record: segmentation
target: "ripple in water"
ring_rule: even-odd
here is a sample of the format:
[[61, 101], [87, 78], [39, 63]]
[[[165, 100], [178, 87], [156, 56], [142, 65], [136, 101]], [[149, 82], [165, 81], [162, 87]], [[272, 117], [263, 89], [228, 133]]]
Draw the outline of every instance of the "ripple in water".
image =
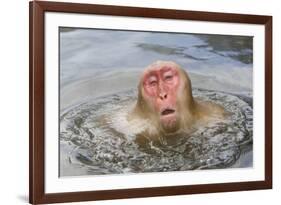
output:
[[[204, 127], [200, 127], [191, 134], [182, 134], [173, 138], [173, 140], [164, 137], [158, 142], [149, 141], [145, 144], [141, 146], [135, 142], [135, 134], [143, 126], [139, 124], [129, 125], [126, 119], [126, 114], [132, 107], [137, 95], [136, 91], [128, 91], [92, 100], [91, 102], [84, 103], [67, 110], [61, 113], [60, 122], [60, 150], [61, 154], [60, 163], [60, 176], [73, 175], [87, 175], [152, 172], [193, 170], [198, 169], [203, 169], [226, 168], [232, 166], [239, 158], [244, 149], [248, 149], [252, 147], [252, 130], [253, 124], [252, 97], [243, 97], [221, 92], [198, 89], [193, 89], [193, 96], [206, 101], [211, 101], [221, 105], [231, 114], [228, 119], [222, 122], [217, 122]], [[70, 171], [75, 168], [76, 171]]]

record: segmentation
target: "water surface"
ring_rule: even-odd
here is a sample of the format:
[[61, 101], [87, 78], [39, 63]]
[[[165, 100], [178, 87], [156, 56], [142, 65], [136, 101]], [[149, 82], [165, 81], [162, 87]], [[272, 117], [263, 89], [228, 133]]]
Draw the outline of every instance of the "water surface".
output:
[[[176, 34], [166, 33], [142, 32], [63, 28], [60, 33], [60, 161], [60, 176], [89, 175], [171, 171], [184, 171], [189, 170], [240, 167], [252, 167], [252, 118], [253, 114], [252, 89], [252, 37], [211, 35]], [[221, 105], [232, 114], [226, 121], [216, 123], [203, 127], [188, 135], [183, 133], [172, 140], [163, 136], [159, 143], [149, 142], [142, 146], [136, 143], [135, 138], [137, 127], [130, 125], [126, 121], [126, 115], [136, 100], [136, 88], [140, 74], [146, 66], [157, 60], [170, 60], [179, 64], [189, 73], [192, 83], [194, 96], [206, 101], [211, 101]]]

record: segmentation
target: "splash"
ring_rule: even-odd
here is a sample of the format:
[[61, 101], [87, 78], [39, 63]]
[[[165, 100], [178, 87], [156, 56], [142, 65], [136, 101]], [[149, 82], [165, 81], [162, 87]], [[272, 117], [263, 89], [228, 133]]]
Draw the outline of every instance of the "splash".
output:
[[253, 121], [252, 100], [252, 96], [240, 96], [232, 94], [214, 91], [199, 89], [193, 89], [193, 93], [194, 97], [199, 98], [205, 101], [210, 101], [221, 105], [231, 114], [226, 121], [214, 123], [204, 127], [200, 127], [191, 134], [181, 134], [175, 137], [171, 140], [163, 136], [161, 143], [149, 142], [144, 146], [139, 146], [135, 141], [135, 136], [146, 126], [145, 122], [140, 122], [128, 123], [126, 119], [127, 114], [136, 100], [137, 92], [132, 90], [111, 95], [89, 101], [71, 108], [61, 113], [60, 122], [60, 176], [111, 174], [149, 172], [178, 171], [201, 169], [206, 169], [225, 168], [232, 167], [239, 159], [241, 155], [246, 150], [252, 149], [252, 135]]

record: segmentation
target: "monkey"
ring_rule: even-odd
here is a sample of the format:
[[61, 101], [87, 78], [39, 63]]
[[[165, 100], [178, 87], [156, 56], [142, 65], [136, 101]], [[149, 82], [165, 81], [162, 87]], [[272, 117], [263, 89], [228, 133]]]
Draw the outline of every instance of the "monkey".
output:
[[177, 133], [182, 132], [188, 133], [195, 129], [200, 125], [206, 125], [210, 122], [218, 120], [223, 120], [227, 115], [227, 113], [223, 107], [217, 104], [211, 102], [207, 102], [194, 98], [192, 94], [192, 88], [191, 81], [186, 71], [182, 69], [179, 65], [171, 61], [156, 61], [144, 69], [139, 81], [138, 88], [137, 102], [129, 113], [127, 117], [128, 122], [145, 122], [145, 126], [137, 135], [153, 140], [157, 140], [163, 136], [175, 136]]

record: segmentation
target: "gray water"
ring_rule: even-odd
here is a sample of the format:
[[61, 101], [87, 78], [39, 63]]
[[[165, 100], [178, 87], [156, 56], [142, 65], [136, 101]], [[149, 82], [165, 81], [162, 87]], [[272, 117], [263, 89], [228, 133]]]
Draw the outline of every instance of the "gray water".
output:
[[[208, 35], [176, 34], [144, 32], [116, 31], [88, 29], [62, 29], [60, 35], [60, 176], [109, 174], [149, 172], [175, 171], [239, 167], [252, 167], [252, 145], [253, 114], [252, 107], [252, 37]], [[148, 141], [141, 145], [137, 143], [135, 137], [138, 127], [130, 124], [126, 120], [126, 115], [134, 104], [137, 95], [136, 87], [143, 68], [157, 60], [172, 60], [179, 64], [189, 73], [192, 83], [194, 96], [202, 100], [209, 101], [222, 105], [231, 115], [224, 121], [211, 124], [205, 127], [200, 127], [191, 134], [183, 133], [170, 139], [163, 136], [159, 142]]]

